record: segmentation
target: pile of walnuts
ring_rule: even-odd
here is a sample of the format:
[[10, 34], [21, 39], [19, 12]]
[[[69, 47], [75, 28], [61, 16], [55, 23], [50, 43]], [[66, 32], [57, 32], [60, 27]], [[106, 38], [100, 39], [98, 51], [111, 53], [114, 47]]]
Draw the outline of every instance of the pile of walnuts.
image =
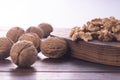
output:
[[67, 43], [63, 38], [52, 36], [50, 38], [50, 34], [53, 30], [53, 28], [50, 24], [46, 23], [42, 23], [37, 26], [31, 26], [26, 30], [25, 30], [20, 27], [13, 27], [7, 31], [9, 32], [6, 33], [6, 37], [0, 37], [0, 60], [2, 60], [10, 56], [11, 59], [13, 63], [17, 65], [19, 67], [29, 67], [37, 60], [38, 54], [41, 51], [42, 54], [49, 58], [59, 58], [66, 54], [67, 50]]
[[87, 42], [91, 40], [95, 40], [106, 41], [120, 41], [120, 20], [116, 19], [116, 18], [112, 16], [108, 18], [97, 18], [93, 19], [90, 21], [89, 21], [81, 27], [75, 27], [71, 29], [70, 36], [71, 37], [73, 41], [80, 40], [86, 41]]

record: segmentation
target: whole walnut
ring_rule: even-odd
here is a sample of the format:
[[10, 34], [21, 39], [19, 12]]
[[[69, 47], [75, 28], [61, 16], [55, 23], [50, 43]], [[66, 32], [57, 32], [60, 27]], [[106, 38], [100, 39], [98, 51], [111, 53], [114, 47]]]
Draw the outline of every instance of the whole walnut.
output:
[[25, 40], [33, 42], [33, 43], [36, 48], [39, 48], [41, 43], [41, 39], [39, 37], [36, 33], [27, 33], [23, 34], [22, 36], [20, 36], [18, 40]]
[[19, 41], [15, 43], [12, 47], [10, 51], [10, 56], [13, 62], [14, 63], [19, 67], [29, 67], [36, 61], [38, 52], [37, 53], [37, 49], [33, 46], [35, 45], [30, 41], [22, 40], [23, 41]]
[[10, 51], [11, 47], [12, 47], [13, 43], [10, 39], [3, 37], [1, 37], [0, 40], [0, 59], [4, 59], [8, 57], [9, 57], [10, 53], [9, 55]]
[[50, 37], [48, 38], [43, 41], [42, 40], [41, 47], [41, 52], [46, 56], [50, 58], [60, 58], [61, 57], [66, 53], [67, 49], [67, 44], [65, 40], [61, 38], [55, 37]]
[[43, 37], [46, 38], [44, 37], [48, 37], [53, 30], [53, 29], [52, 25], [51, 25], [47, 23], [42, 23], [37, 26], [42, 29], [44, 33]]
[[30, 32], [35, 33], [41, 38], [42, 38], [44, 34], [43, 30], [39, 28], [34, 26], [30, 26], [26, 31], [26, 33], [32, 33]]
[[21, 28], [19, 27], [14, 27], [12, 28], [7, 32], [6, 37], [10, 39], [14, 42], [17, 42], [19, 37], [23, 34], [24, 34], [25, 31]]

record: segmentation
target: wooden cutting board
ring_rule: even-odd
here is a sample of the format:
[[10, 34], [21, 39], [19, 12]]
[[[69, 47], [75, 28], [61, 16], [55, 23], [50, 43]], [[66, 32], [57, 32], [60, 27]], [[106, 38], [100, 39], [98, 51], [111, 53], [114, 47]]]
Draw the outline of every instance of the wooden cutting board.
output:
[[71, 56], [76, 58], [85, 60], [97, 63], [105, 64], [107, 65], [120, 66], [120, 42], [106, 42], [96, 41], [98, 40], [94, 41], [86, 42], [82, 41], [74, 42], [70, 39], [66, 38], [66, 40], [68, 43], [70, 49], [71, 55]]
[[[69, 54], [73, 57], [84, 60], [97, 63], [103, 64], [107, 65], [120, 66], [120, 42], [102, 42], [97, 40], [93, 41], [86, 42], [82, 41], [80, 41], [76, 42], [72, 41], [72, 39], [68, 37], [69, 35], [70, 29], [57, 29], [53, 32], [53, 36], [54, 35], [58, 36], [59, 35], [59, 37], [63, 37], [68, 43], [69, 48], [70, 48], [69, 52], [72, 54]], [[58, 33], [59, 31], [59, 34]]]

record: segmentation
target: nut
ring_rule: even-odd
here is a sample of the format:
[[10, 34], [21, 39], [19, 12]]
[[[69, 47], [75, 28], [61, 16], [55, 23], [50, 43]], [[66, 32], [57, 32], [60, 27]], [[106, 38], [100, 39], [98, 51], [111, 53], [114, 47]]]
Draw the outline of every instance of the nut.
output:
[[44, 34], [43, 30], [39, 28], [34, 26], [30, 26], [26, 31], [26, 33], [32, 33], [30, 32], [35, 33], [41, 38], [42, 38]]
[[18, 27], [14, 27], [12, 28], [7, 32], [6, 37], [10, 39], [14, 42], [17, 42], [19, 37], [23, 34], [24, 34], [24, 30], [22, 28]]
[[19, 37], [19, 40], [25, 40], [33, 42], [34, 46], [37, 48], [39, 48], [41, 43], [41, 39], [39, 37], [36, 33], [26, 33]]
[[53, 30], [52, 25], [51, 25], [47, 23], [42, 23], [38, 25], [39, 28], [43, 30], [44, 34], [43, 36], [44, 38], [49, 36], [50, 34]]
[[55, 37], [50, 37], [48, 38], [43, 41], [42, 40], [41, 47], [41, 52], [46, 56], [50, 58], [58, 58], [63, 56], [67, 51], [67, 44], [65, 40], [61, 38]]
[[80, 27], [79, 27], [75, 26], [77, 27], [72, 28], [69, 36], [71, 37], [76, 35], [73, 34], [80, 32], [80, 30], [81, 32]]
[[70, 37], [72, 37], [72, 40], [75, 41], [78, 39], [81, 39], [85, 41], [88, 41], [94, 39], [92, 37], [92, 33], [88, 32], [84, 32], [84, 30], [82, 31], [83, 30], [78, 27], [74, 27], [71, 31], [70, 33]]
[[87, 30], [91, 32], [98, 31], [100, 30], [100, 27], [98, 26], [92, 25], [94, 24], [89, 24], [87, 29], [89, 29]]
[[10, 51], [10, 56], [14, 64], [15, 63], [17, 66], [22, 67], [29, 67], [36, 61], [38, 52], [37, 51], [35, 47], [34, 48], [34, 44], [30, 41], [22, 40], [24, 41], [19, 41], [15, 43], [12, 47]]
[[69, 36], [71, 37], [73, 41], [75, 41], [81, 39], [88, 42], [89, 40], [93, 40], [97, 39], [103, 41], [115, 41], [115, 37], [117, 41], [120, 41], [119, 35], [120, 29], [120, 20], [119, 20], [112, 16], [108, 17], [110, 18], [102, 18], [104, 19], [98, 18], [92, 19], [92, 20], [87, 22], [87, 23], [82, 26], [82, 28], [78, 27], [76, 27], [72, 28], [72, 29]]
[[75, 41], [79, 38], [79, 36], [78, 32], [74, 33], [72, 36], [72, 40]]
[[92, 35], [90, 32], [88, 32], [84, 33], [81, 37], [81, 39], [82, 39], [87, 42], [90, 40], [93, 40]]
[[104, 28], [105, 29], [109, 31], [113, 30], [112, 29], [113, 23], [109, 18], [104, 18], [102, 21]]
[[13, 44], [13, 43], [10, 39], [3, 37], [1, 37], [0, 40], [0, 59], [4, 59], [8, 57], [9, 57], [10, 50]]
[[119, 41], [120, 41], [120, 32], [116, 33], [113, 34], [116, 40]]
[[99, 34], [98, 39], [102, 41], [112, 41], [113, 37], [112, 33], [107, 30], [103, 30], [99, 32]]
[[93, 25], [98, 26], [99, 26], [99, 27], [103, 25], [102, 23], [102, 19], [100, 18], [94, 18], [96, 19], [92, 19], [91, 22]]
[[82, 31], [86, 32], [90, 32], [99, 31], [100, 29], [100, 24], [101, 26], [100, 22], [94, 21], [97, 19], [93, 19], [95, 20], [91, 20], [94, 22], [89, 22], [88, 20], [87, 25], [84, 24], [82, 28]]
[[120, 24], [117, 25], [112, 27], [112, 32], [116, 33], [119, 32], [120, 32]]

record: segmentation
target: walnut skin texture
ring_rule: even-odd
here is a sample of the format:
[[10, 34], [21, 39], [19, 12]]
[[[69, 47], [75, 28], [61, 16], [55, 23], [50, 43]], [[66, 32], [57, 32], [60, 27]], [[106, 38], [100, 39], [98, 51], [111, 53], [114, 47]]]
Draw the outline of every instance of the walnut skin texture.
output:
[[65, 40], [57, 37], [50, 37], [48, 38], [43, 41], [42, 40], [41, 47], [41, 52], [46, 56], [50, 58], [60, 58], [61, 57], [66, 53], [67, 49], [67, 44]]
[[8, 57], [9, 57], [10, 53], [10, 50], [13, 44], [13, 43], [10, 39], [3, 37], [1, 37], [0, 40], [0, 59], [4, 59]]
[[19, 37], [23, 34], [24, 34], [25, 31], [21, 28], [19, 27], [14, 27], [12, 28], [7, 32], [6, 37], [10, 39], [14, 42], [17, 42]]
[[26, 33], [19, 37], [19, 40], [25, 40], [33, 42], [34, 46], [37, 48], [39, 48], [41, 43], [41, 39], [39, 37], [36, 33]]
[[43, 38], [44, 33], [43, 30], [37, 27], [33, 26], [29, 27], [26, 31], [26, 33], [35, 33], [41, 38]]
[[42, 29], [44, 33], [43, 37], [45, 38], [48, 37], [53, 30], [52, 25], [51, 25], [47, 23], [42, 23], [37, 26]]
[[36, 48], [35, 48], [33, 43], [30, 41], [22, 40], [24, 41], [19, 41], [15, 43], [12, 47], [10, 51], [10, 56], [13, 62], [14, 63], [19, 67], [29, 67], [36, 61], [38, 52], [37, 52]]

